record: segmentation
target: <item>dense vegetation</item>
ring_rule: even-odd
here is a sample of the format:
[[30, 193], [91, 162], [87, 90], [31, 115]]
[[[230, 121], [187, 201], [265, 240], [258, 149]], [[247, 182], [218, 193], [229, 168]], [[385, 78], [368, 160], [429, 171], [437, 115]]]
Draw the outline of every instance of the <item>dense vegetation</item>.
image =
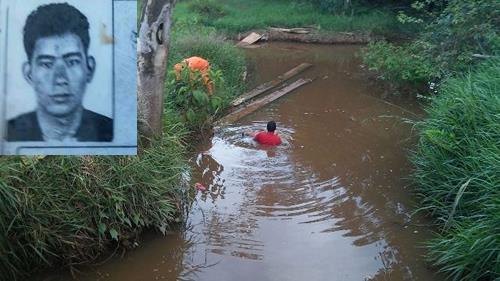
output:
[[[365, 61], [372, 69], [381, 71], [385, 78], [394, 83], [402, 84], [411, 83], [439, 82], [468, 70], [475, 65], [482, 62], [486, 59], [500, 55], [500, 2], [495, 0], [466, 1], [458, 0], [449, 1], [422, 1], [432, 3], [439, 2], [427, 10], [423, 4], [414, 6], [419, 8], [411, 16], [401, 13], [400, 17], [402, 24], [413, 23], [420, 25], [422, 32], [417, 33], [413, 41], [400, 45], [379, 42], [370, 45], [365, 55]], [[448, 3], [444, 6], [442, 2]]]
[[[153, 227], [163, 232], [178, 214], [183, 192], [181, 182], [181, 178], [186, 169], [184, 151], [181, 137], [185, 132], [177, 121], [165, 122], [165, 135], [135, 157], [58, 157], [54, 156], [40, 157], [4, 157], [0, 159], [0, 280], [16, 280], [27, 276], [34, 271], [51, 266], [62, 265], [70, 266], [95, 260], [101, 254], [110, 250], [110, 245], [127, 243], [127, 239], [132, 238], [145, 227]], [[174, 120], [173, 115], [169, 115], [169, 120]]]
[[418, 123], [421, 135], [417, 150], [412, 158], [416, 168], [414, 176], [418, 192], [422, 200], [422, 208], [431, 212], [435, 217], [442, 230], [435, 239], [428, 243], [431, 260], [455, 280], [491, 280], [500, 277], [500, 122], [500, 61], [496, 60], [483, 65], [477, 70], [467, 75], [447, 80], [439, 91], [439, 95], [433, 100], [427, 111], [429, 117]]

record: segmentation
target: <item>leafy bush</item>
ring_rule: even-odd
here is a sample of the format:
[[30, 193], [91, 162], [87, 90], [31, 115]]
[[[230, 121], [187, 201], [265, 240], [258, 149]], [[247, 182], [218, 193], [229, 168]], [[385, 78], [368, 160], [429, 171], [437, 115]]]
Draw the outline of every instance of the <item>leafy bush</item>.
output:
[[154, 141], [151, 146], [136, 157], [60, 157], [48, 156], [43, 158], [9, 157], [0, 158], [0, 280], [16, 280], [24, 278], [36, 270], [61, 264], [68, 266], [94, 260], [102, 253], [107, 251], [112, 241], [121, 242], [133, 236], [146, 227], [154, 227], [164, 232], [174, 217], [178, 215], [183, 188], [180, 183], [186, 166], [184, 162], [184, 146], [180, 140], [184, 129], [169, 116], [166, 134], [162, 139]]
[[434, 215], [442, 230], [438, 237], [429, 243], [430, 259], [454, 280], [491, 280], [500, 277], [500, 130], [500, 61], [495, 60], [481, 67], [475, 72], [464, 77], [447, 80], [427, 111], [429, 117], [418, 124], [421, 134], [417, 150], [412, 159], [415, 166], [414, 178], [423, 207]]
[[467, 1], [459, 0], [449, 1], [449, 4], [439, 17], [429, 25], [421, 40], [425, 42], [426, 47], [423, 51], [425, 56], [432, 59], [434, 67], [438, 69], [445, 77], [451, 74], [468, 70], [472, 64], [482, 61], [473, 57], [474, 54], [487, 55], [498, 55], [500, 52], [500, 1], [494, 0]]
[[[384, 43], [371, 45], [365, 54], [365, 62], [373, 69], [380, 71], [385, 77], [398, 83], [408, 81], [421, 82], [444, 79], [468, 70], [475, 65], [481, 62], [483, 57], [494, 57], [500, 55], [500, 1], [494, 0], [467, 1], [457, 0], [449, 1], [427, 1], [439, 6], [440, 15], [436, 16], [426, 25], [424, 30], [414, 42], [400, 46], [396, 46]], [[414, 3], [423, 3], [421, 0]]]
[[166, 100], [172, 100], [176, 110], [180, 111], [184, 118], [188, 127], [193, 130], [201, 130], [209, 126], [211, 118], [222, 111], [234, 97], [238, 95], [244, 90], [245, 86], [242, 75], [245, 70], [245, 60], [242, 51], [238, 49], [232, 44], [213, 34], [196, 36], [190, 35], [183, 35], [178, 37], [172, 42], [171, 49], [169, 56], [169, 69], [173, 69], [173, 65], [191, 56], [198, 56], [208, 60], [210, 64], [212, 71], [210, 75], [214, 83], [214, 95], [209, 97], [199, 73], [193, 76], [187, 68], [183, 73], [183, 79], [177, 81], [173, 72], [169, 72], [167, 78], [168, 83], [166, 87], [167, 96]]
[[380, 71], [383, 75], [381, 76], [385, 79], [398, 84], [409, 84], [416, 85], [426, 83], [434, 79], [437, 75], [428, 59], [422, 56], [418, 49], [418, 45], [414, 44], [412, 45], [398, 46], [385, 42], [370, 43], [366, 49], [362, 54], [363, 60], [369, 67], [372, 70]]
[[[177, 110], [181, 112], [183, 120], [190, 128], [199, 131], [203, 130], [211, 125], [213, 117], [223, 109], [224, 101], [220, 95], [209, 95], [201, 74], [199, 71], [193, 72], [186, 67], [181, 73], [181, 77], [179, 80], [175, 79], [170, 80], [167, 86], [169, 92], [168, 97]], [[209, 75], [212, 82], [216, 87], [215, 91], [217, 92], [217, 88], [224, 88], [221, 70], [210, 70]], [[175, 76], [172, 72], [169, 76]]]

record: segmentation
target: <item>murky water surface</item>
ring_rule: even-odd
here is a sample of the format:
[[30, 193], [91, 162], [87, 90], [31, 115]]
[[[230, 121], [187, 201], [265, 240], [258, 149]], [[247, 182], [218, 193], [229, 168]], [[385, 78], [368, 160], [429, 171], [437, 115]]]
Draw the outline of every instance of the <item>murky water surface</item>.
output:
[[[171, 232], [166, 237], [151, 235], [135, 250], [87, 273], [81, 280], [185, 280], [220, 281], [271, 280], [275, 281], [334, 280], [440, 280], [423, 260], [420, 243], [429, 237], [426, 221], [411, 215], [414, 210], [408, 181], [403, 179], [409, 175], [410, 166], [406, 158], [407, 150], [412, 147], [411, 128], [403, 119], [414, 119], [419, 112], [413, 101], [404, 97], [387, 98], [387, 93], [363, 76], [359, 58], [355, 54], [360, 50], [353, 46], [322, 46], [276, 43], [246, 51], [254, 69], [252, 80], [255, 85], [270, 80], [302, 62], [310, 62], [315, 66], [298, 77], [316, 78], [314, 82], [299, 89], [228, 127], [216, 128], [214, 137], [202, 144], [192, 162], [195, 168], [192, 183], [199, 182], [208, 187], [207, 191], [198, 193], [191, 207], [186, 229]], [[278, 147], [261, 147], [241, 132], [264, 129], [267, 120], [276, 120], [284, 144]]]

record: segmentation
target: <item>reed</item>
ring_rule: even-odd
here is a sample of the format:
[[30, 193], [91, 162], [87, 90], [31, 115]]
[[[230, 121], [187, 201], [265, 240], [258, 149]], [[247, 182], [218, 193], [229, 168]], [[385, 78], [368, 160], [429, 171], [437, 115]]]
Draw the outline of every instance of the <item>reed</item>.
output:
[[441, 229], [436, 238], [428, 242], [429, 259], [453, 280], [493, 280], [500, 277], [500, 133], [500, 60], [492, 60], [465, 76], [447, 80], [427, 110], [428, 117], [417, 124], [421, 133], [419, 144], [411, 159], [416, 167], [413, 175], [422, 204], [422, 210], [427, 210], [435, 217]]

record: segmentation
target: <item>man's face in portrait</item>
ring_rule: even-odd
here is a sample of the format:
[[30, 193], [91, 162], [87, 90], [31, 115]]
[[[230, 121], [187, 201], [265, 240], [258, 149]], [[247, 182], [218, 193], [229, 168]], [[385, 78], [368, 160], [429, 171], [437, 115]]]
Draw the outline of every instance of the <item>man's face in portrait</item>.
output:
[[25, 78], [32, 86], [36, 92], [38, 107], [47, 113], [59, 117], [63, 117], [72, 114], [81, 106], [86, 87], [91, 80], [93, 76], [95, 68], [95, 61], [93, 57], [88, 57], [81, 39], [76, 35], [72, 33], [63, 33], [65, 34], [39, 38], [35, 43], [31, 60], [23, 65], [23, 70]]

